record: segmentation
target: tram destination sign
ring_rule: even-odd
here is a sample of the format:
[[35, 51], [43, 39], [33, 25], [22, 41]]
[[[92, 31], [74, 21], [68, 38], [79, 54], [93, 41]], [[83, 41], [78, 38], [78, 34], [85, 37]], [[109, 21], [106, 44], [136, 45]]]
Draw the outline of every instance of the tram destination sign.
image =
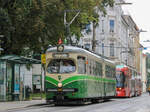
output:
[[65, 58], [69, 57], [69, 54], [65, 53], [53, 53], [53, 57], [56, 58]]

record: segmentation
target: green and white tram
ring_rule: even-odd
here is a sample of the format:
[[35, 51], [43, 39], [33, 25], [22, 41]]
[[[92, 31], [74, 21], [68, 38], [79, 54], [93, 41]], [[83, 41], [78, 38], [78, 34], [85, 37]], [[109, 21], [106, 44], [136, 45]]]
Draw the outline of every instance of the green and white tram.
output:
[[51, 102], [52, 101], [55, 103], [73, 101], [90, 101], [95, 102], [100, 99], [109, 98], [116, 95], [116, 90], [115, 67], [115, 63], [109, 60], [105, 59], [101, 57], [82, 48], [72, 46], [68, 46], [60, 45], [57, 47], [53, 47], [48, 49], [46, 53], [46, 75], [45, 79], [46, 91], [46, 98], [47, 102]]

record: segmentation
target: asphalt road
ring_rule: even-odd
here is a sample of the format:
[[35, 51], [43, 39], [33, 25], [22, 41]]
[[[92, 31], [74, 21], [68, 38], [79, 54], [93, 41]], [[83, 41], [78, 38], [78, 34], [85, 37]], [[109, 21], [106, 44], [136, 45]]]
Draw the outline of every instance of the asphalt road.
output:
[[45, 105], [38, 105], [30, 106], [25, 108], [21, 108], [12, 110], [8, 110], [4, 112], [150, 112], [150, 96], [146, 93], [147, 94], [143, 94], [142, 96], [130, 98], [125, 98], [111, 99], [110, 101], [98, 103], [96, 104], [92, 104], [78, 105], [69, 105], [63, 106]]

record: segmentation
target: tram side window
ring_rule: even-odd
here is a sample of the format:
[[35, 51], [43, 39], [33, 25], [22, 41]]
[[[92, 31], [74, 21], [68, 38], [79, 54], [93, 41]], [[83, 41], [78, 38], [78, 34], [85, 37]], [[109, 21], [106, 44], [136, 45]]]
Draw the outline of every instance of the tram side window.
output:
[[90, 60], [90, 75], [93, 75], [93, 60]]
[[109, 68], [111, 68], [107, 65], [106, 64], [105, 69], [106, 77], [109, 77], [110, 73], [109, 72]]
[[107, 77], [112, 77], [112, 70], [110, 66], [108, 65], [107, 64], [105, 68], [106, 76]]
[[89, 74], [92, 75], [92, 62], [93, 61], [89, 60]]
[[112, 77], [115, 78], [115, 72], [116, 72], [114, 67], [111, 68]]
[[98, 77], [99, 73], [98, 62], [96, 62], [96, 66], [95, 73]]
[[102, 64], [98, 62], [96, 62], [96, 75], [98, 76], [102, 76]]
[[95, 75], [96, 77], [97, 73], [96, 62], [94, 60], [93, 63], [93, 75]]
[[78, 62], [78, 73], [81, 74], [85, 74], [86, 72], [86, 62], [85, 57], [78, 56], [77, 58]]

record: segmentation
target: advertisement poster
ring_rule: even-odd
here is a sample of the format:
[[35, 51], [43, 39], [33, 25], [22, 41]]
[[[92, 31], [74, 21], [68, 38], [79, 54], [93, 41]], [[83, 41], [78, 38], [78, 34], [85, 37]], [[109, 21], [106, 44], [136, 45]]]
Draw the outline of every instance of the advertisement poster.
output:
[[6, 64], [4, 62], [0, 62], [0, 84], [3, 84], [5, 79], [4, 80], [4, 76], [6, 75]]
[[15, 79], [14, 88], [14, 92], [15, 94], [19, 94], [20, 92], [20, 78], [19, 74], [20, 70], [19, 68], [20, 68], [18, 64], [16, 64], [15, 67]]

